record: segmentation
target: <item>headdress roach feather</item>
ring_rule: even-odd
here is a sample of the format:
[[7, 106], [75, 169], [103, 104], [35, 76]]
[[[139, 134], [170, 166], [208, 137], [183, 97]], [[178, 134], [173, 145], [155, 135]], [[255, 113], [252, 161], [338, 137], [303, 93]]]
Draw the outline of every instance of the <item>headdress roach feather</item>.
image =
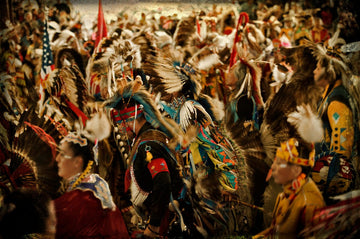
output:
[[111, 38], [103, 41], [100, 46], [101, 51], [94, 54], [94, 56], [89, 60], [89, 65], [88, 78], [95, 74], [103, 76], [100, 80], [106, 82], [107, 90], [110, 97], [114, 95], [114, 88], [116, 79], [121, 78], [126, 78], [128, 77], [133, 78], [133, 68], [140, 68], [141, 62], [140, 47], [136, 45], [130, 40], [125, 40], [120, 36], [115, 35]]

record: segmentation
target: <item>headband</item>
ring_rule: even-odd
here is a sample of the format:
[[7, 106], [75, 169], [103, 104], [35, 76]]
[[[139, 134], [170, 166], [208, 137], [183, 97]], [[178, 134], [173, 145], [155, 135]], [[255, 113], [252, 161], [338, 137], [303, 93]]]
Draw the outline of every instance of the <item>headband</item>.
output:
[[78, 144], [82, 147], [87, 145], [87, 139], [82, 137], [81, 136], [74, 133], [74, 132], [70, 132], [60, 141], [63, 142], [72, 142], [70, 143]]
[[287, 141], [282, 143], [281, 143], [280, 147], [277, 149], [276, 154], [276, 158], [282, 159], [287, 161], [287, 162], [299, 165], [313, 167], [314, 165], [314, 161], [315, 151], [313, 147], [313, 149], [310, 153], [308, 159], [300, 158], [299, 155], [297, 148], [299, 146], [299, 142], [294, 138], [292, 138]]
[[134, 106], [125, 108], [126, 109], [120, 110], [112, 109], [111, 112], [111, 117], [113, 121], [114, 122], [119, 124], [123, 122], [123, 121], [127, 122], [132, 121], [140, 117], [143, 113], [143, 106], [139, 104]]

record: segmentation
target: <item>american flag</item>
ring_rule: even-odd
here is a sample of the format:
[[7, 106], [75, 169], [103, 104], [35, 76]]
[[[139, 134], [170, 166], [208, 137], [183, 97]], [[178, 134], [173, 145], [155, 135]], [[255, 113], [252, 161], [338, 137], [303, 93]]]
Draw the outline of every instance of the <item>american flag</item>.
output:
[[48, 24], [46, 19], [45, 22], [44, 26], [43, 43], [43, 51], [42, 58], [41, 77], [42, 82], [45, 79], [46, 75], [50, 73], [55, 67], [52, 53], [50, 45], [48, 29]]

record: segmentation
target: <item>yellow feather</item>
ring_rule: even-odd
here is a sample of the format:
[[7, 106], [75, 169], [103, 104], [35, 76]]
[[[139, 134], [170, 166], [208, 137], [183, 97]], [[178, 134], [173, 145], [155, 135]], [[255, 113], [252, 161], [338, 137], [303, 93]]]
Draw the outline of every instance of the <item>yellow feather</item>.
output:
[[146, 154], [146, 161], [149, 162], [152, 160], [153, 156], [150, 151], [147, 151]]

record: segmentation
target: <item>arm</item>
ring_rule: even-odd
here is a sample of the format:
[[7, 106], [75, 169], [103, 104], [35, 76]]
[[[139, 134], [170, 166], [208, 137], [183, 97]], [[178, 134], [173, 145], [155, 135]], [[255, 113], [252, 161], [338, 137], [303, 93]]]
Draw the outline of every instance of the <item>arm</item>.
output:
[[[165, 214], [170, 200], [171, 184], [170, 175], [168, 171], [163, 171], [159, 172], [156, 172], [156, 174], [153, 178], [153, 189], [151, 195], [152, 201], [151, 199], [150, 218], [150, 225], [156, 226], [160, 226], [161, 220]], [[166, 164], [165, 160], [161, 158], [158, 158], [149, 163], [148, 166], [151, 166], [153, 168], [165, 167], [160, 164]], [[150, 172], [153, 170], [149, 168]], [[166, 168], [167, 170], [167, 165]]]
[[351, 153], [354, 140], [354, 128], [352, 111], [344, 104], [338, 101], [334, 101], [329, 104], [327, 114], [330, 124], [332, 130], [332, 134], [328, 137], [331, 137], [330, 150], [343, 155], [350, 159]]

